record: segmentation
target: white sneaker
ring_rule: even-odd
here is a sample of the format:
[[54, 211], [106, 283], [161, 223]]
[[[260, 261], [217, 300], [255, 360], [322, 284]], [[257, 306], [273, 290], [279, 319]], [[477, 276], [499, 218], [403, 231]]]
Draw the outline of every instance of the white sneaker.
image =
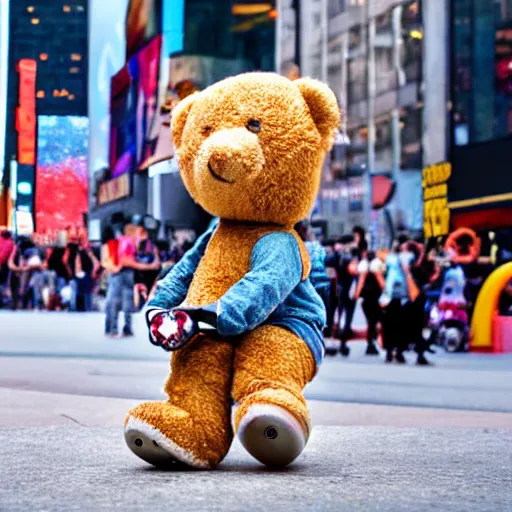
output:
[[265, 465], [283, 467], [289, 464], [301, 454], [305, 447], [308, 439], [308, 435], [295, 417], [284, 409], [278, 406], [267, 404], [256, 404], [251, 406], [240, 421], [237, 434], [241, 442], [250, 454]]

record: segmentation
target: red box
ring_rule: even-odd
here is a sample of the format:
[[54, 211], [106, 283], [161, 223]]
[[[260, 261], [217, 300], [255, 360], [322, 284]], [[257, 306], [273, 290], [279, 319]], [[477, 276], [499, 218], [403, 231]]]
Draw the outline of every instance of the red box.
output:
[[492, 328], [493, 344], [493, 352], [506, 353], [512, 352], [512, 316], [500, 316], [496, 314], [494, 315]]

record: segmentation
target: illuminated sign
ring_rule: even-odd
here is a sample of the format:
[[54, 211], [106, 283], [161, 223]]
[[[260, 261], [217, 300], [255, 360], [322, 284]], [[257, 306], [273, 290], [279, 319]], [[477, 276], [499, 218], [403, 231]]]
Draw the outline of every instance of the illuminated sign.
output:
[[16, 231], [18, 235], [25, 236], [30, 235], [34, 232], [33, 215], [29, 212], [17, 210], [15, 215], [16, 221]]
[[98, 196], [98, 204], [101, 205], [127, 197], [131, 195], [130, 186], [130, 174], [124, 174], [119, 177], [101, 184], [99, 187]]
[[22, 195], [28, 195], [32, 194], [32, 184], [28, 182], [24, 181], [23, 182], [19, 182], [17, 188], [19, 194]]
[[422, 180], [424, 207], [424, 230], [425, 238], [429, 238], [448, 235], [450, 227], [450, 211], [448, 206], [447, 187], [447, 183], [451, 175], [451, 164], [445, 162], [426, 167], [423, 171]]
[[22, 164], [35, 165], [36, 161], [36, 93], [36, 76], [37, 64], [35, 60], [29, 59], [23, 59], [18, 62], [19, 84], [19, 105], [16, 111], [16, 129], [18, 133], [18, 163]]

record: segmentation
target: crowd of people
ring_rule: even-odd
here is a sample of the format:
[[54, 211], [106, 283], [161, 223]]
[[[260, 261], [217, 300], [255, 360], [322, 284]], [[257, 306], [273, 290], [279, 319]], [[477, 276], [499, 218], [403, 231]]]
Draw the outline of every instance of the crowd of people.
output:
[[[457, 266], [463, 278], [469, 305], [473, 304], [484, 279], [493, 268], [473, 262], [455, 266], [449, 255], [434, 247], [426, 247], [419, 241], [400, 234], [389, 250], [369, 251], [365, 229], [356, 226], [352, 233], [335, 240], [318, 240], [308, 222], [301, 222], [296, 227], [310, 254], [312, 266], [310, 277], [326, 308], [327, 324], [324, 335], [327, 354], [349, 355], [348, 341], [357, 336], [352, 327], [354, 315], [359, 300], [366, 320], [367, 356], [380, 354], [378, 339], [380, 333], [387, 362], [406, 363], [404, 352], [413, 348], [417, 355], [417, 365], [430, 365], [425, 355], [433, 341], [424, 337], [428, 304], [438, 298], [446, 270]], [[25, 237], [14, 238], [8, 230], [0, 232], [0, 308], [46, 310], [93, 311], [102, 309], [105, 313], [105, 334], [112, 337], [133, 335], [131, 320], [132, 311], [140, 310], [151, 296], [155, 285], [181, 258], [191, 245], [191, 239], [181, 243], [155, 242], [143, 226], [127, 220], [104, 228], [101, 244], [91, 245], [84, 229], [66, 229], [65, 243], [44, 247]], [[503, 314], [512, 314], [512, 282], [503, 292], [499, 306]], [[124, 315], [123, 329], [118, 329], [118, 318], [121, 311]]]
[[[91, 244], [84, 229], [66, 228], [65, 243], [45, 246], [38, 244], [30, 237], [15, 237], [7, 230], [0, 232], [0, 308], [55, 311], [62, 310], [86, 312], [104, 310], [106, 314], [105, 333], [110, 336], [132, 336], [131, 313], [140, 309], [147, 300], [156, 281], [178, 261], [190, 246], [189, 242], [172, 245], [164, 241], [153, 242], [143, 226], [127, 222], [105, 227], [100, 244]], [[120, 311], [124, 312], [124, 327], [118, 333], [117, 320]]]
[[[440, 296], [444, 280], [449, 270], [457, 269], [460, 274], [469, 316], [483, 282], [495, 266], [488, 262], [480, 261], [457, 262], [453, 254], [441, 247], [427, 246], [405, 234], [398, 236], [390, 249], [369, 250], [365, 229], [356, 226], [352, 233], [335, 240], [316, 241], [312, 229], [304, 222], [296, 226], [309, 251], [312, 262], [311, 278], [326, 307], [327, 325], [325, 332], [326, 354], [348, 356], [350, 351], [347, 342], [357, 336], [352, 327], [356, 307], [359, 300], [366, 320], [367, 356], [374, 356], [380, 353], [377, 340], [380, 333], [386, 362], [407, 363], [403, 353], [413, 348], [417, 355], [416, 361], [418, 365], [430, 365], [429, 361], [424, 355], [432, 351], [432, 339], [424, 334], [428, 322], [429, 308]], [[512, 284], [503, 291], [500, 301], [500, 314], [512, 314]]]

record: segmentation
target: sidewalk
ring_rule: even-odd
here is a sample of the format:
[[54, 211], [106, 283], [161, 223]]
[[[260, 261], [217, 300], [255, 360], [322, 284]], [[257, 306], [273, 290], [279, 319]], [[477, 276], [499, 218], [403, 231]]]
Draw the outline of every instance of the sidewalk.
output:
[[280, 471], [266, 469], [250, 457], [236, 440], [224, 462], [214, 471], [175, 470], [166, 472], [154, 469], [135, 457], [125, 446], [121, 428], [89, 427], [72, 424], [44, 427], [20, 428], [0, 428], [0, 511], [103, 511], [112, 510], [135, 511], [277, 511], [411, 511], [470, 511], [507, 512], [512, 510], [510, 464], [512, 457], [512, 434], [510, 430], [468, 429], [430, 429], [377, 427], [318, 427], [314, 429], [306, 450], [292, 466]]
[[[0, 427], [44, 427], [60, 425], [79, 425], [85, 427], [113, 427], [121, 429], [128, 410], [139, 404], [141, 400], [80, 395], [0, 388]], [[508, 429], [512, 432], [512, 413], [450, 410], [445, 409], [361, 404], [309, 400], [308, 404], [310, 409], [314, 426], [349, 426], [415, 428], [434, 429], [439, 428], [464, 429]]]

